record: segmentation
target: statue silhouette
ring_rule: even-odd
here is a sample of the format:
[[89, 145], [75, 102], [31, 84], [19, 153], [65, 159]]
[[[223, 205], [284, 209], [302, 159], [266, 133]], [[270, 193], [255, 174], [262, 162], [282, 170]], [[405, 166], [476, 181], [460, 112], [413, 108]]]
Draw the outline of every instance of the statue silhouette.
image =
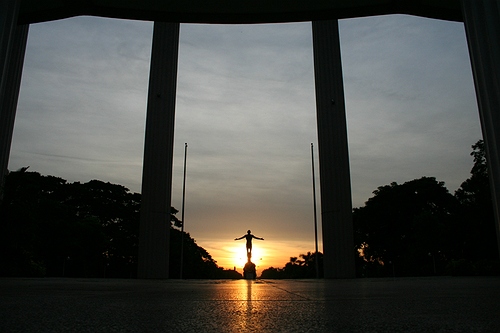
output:
[[247, 243], [246, 241], [247, 258], [250, 260], [252, 251], [252, 239], [254, 238], [260, 240], [264, 240], [264, 238], [260, 238], [255, 236], [252, 234], [251, 235], [251, 230], [248, 230], [246, 235], [241, 236], [243, 237], [236, 238], [233, 240], [239, 240], [245, 238], [246, 238]]

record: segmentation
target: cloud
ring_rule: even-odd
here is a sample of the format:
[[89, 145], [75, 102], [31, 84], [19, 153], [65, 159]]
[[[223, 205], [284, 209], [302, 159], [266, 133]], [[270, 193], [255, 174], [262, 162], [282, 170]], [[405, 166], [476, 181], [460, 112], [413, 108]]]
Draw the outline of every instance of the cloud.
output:
[[[195, 239], [229, 239], [249, 228], [274, 239], [302, 242], [313, 238], [313, 218], [310, 143], [314, 142], [317, 150], [314, 80], [310, 23], [267, 25], [181, 25], [178, 77], [172, 205], [181, 208], [184, 143], [188, 143], [186, 202], [186, 228]], [[341, 20], [340, 29], [354, 207], [362, 205], [376, 188], [394, 181], [403, 182], [423, 176], [435, 176], [453, 191], [468, 177], [471, 166], [470, 148], [481, 136], [463, 25], [455, 23], [399, 15]], [[30, 165], [33, 170], [75, 181], [98, 179], [121, 184], [140, 192], [152, 23], [83, 17], [33, 25], [30, 32], [9, 169]]]
[[365, 19], [346, 20], [341, 23], [342, 46], [353, 185], [355, 205], [360, 205], [376, 187], [394, 181], [402, 182], [425, 175], [444, 180], [451, 191], [455, 190], [468, 176], [472, 161], [469, 156], [470, 146], [481, 137], [473, 84], [464, 32], [462, 24], [405, 16], [391, 16]]
[[76, 18], [61, 21], [31, 25], [30, 30], [10, 163], [13, 169], [26, 164], [31, 165], [33, 170], [64, 177], [72, 181], [82, 181], [104, 177], [139, 191], [142, 160], [143, 137], [152, 23], [89, 18]]

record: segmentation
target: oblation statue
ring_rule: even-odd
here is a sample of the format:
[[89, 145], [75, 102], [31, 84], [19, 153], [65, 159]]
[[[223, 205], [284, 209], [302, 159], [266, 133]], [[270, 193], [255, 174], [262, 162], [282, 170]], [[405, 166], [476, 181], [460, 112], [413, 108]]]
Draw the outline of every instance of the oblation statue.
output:
[[247, 243], [246, 241], [247, 258], [249, 259], [251, 258], [252, 246], [252, 239], [254, 238], [260, 240], [264, 240], [264, 238], [257, 237], [252, 234], [251, 235], [251, 230], [248, 230], [246, 235], [241, 236], [243, 237], [236, 238], [233, 240], [240, 240], [244, 238], [246, 238]]
[[256, 277], [256, 266], [255, 264], [251, 262], [252, 252], [252, 239], [264, 240], [264, 238], [257, 237], [252, 234], [251, 235], [251, 230], [248, 230], [246, 235], [241, 236], [243, 237], [235, 238], [235, 240], [239, 240], [245, 238], [246, 240], [247, 263], [245, 265], [243, 269], [243, 275], [245, 279], [255, 279]]

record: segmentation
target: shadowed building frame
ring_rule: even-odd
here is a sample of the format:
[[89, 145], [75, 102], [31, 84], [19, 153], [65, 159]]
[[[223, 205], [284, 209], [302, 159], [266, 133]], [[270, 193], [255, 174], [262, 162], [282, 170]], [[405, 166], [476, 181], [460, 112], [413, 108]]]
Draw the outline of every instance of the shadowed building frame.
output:
[[293, 0], [258, 0], [250, 2], [241, 0], [177, 0], [167, 1], [145, 0], [140, 1], [124, 0], [3, 0], [0, 5], [0, 179], [4, 179], [8, 164], [29, 24], [84, 15], [154, 21], [144, 152], [138, 276], [142, 278], [168, 278], [169, 236], [177, 66], [180, 23], [203, 23], [236, 24], [312, 21], [316, 95], [324, 258], [325, 278], [351, 278], [355, 277], [349, 158], [338, 23], [339, 19], [388, 14], [405, 14], [452, 21], [464, 22], [479, 109], [480, 120], [488, 158], [499, 253], [500, 249], [500, 127], [500, 0], [317, 0], [313, 1]]

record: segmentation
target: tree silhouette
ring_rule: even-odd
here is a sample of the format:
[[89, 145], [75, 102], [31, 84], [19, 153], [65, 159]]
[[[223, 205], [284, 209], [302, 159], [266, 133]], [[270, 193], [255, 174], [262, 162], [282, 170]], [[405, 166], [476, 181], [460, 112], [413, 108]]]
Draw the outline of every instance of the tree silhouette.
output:
[[482, 139], [472, 146], [472, 155], [474, 162], [470, 178], [463, 182], [453, 197], [442, 183], [431, 177], [424, 177], [401, 184], [393, 183], [380, 187], [373, 192], [374, 196], [367, 201], [364, 207], [354, 209], [353, 213], [356, 247], [358, 253], [357, 266], [357, 276], [365, 276], [455, 274], [500, 274], [500, 263], [498, 259], [497, 242], [490, 191], [484, 143]]
[[[69, 183], [64, 179], [52, 176], [43, 176], [36, 172], [28, 172], [27, 167], [7, 174], [2, 191], [0, 210], [0, 276], [136, 277], [141, 195], [132, 193], [124, 186], [93, 180], [86, 183]], [[480, 140], [472, 146], [473, 165], [470, 176], [452, 196], [443, 183], [432, 177], [424, 177], [400, 184], [394, 182], [377, 188], [364, 206], [353, 210], [358, 276], [396, 276], [447, 274], [500, 274], [500, 263], [496, 246], [497, 242], [484, 141]], [[171, 228], [170, 277], [179, 277], [180, 261], [180, 242], [184, 237], [184, 278], [241, 278], [238, 272], [221, 268], [206, 250], [199, 246], [189, 234], [178, 230], [182, 222], [176, 216], [177, 210], [172, 207], [170, 218]], [[308, 252], [292, 258], [283, 268], [267, 268], [262, 273], [262, 278], [315, 278], [315, 253]], [[320, 276], [322, 276], [322, 254], [318, 253]]]
[[[268, 279], [293, 279], [316, 278], [315, 253], [307, 252], [307, 254], [300, 254], [299, 257], [290, 257], [290, 261], [282, 268], [278, 268], [270, 267], [263, 270], [261, 274], [261, 278]], [[318, 257], [319, 269], [320, 277], [323, 277], [323, 257], [322, 253], [318, 252]]]
[[358, 275], [390, 275], [396, 273], [400, 275], [419, 275], [433, 273], [436, 260], [438, 267], [442, 266], [450, 247], [447, 235], [452, 223], [451, 215], [457, 202], [445, 187], [443, 182], [438, 182], [434, 177], [423, 177], [400, 185], [394, 182], [389, 185], [382, 186], [373, 192], [374, 196], [367, 201], [364, 207], [353, 209], [353, 215], [356, 244], [360, 259], [358, 263]]
[[487, 159], [484, 142], [483, 140], [479, 140], [472, 148], [471, 156], [473, 157], [474, 164], [471, 170], [471, 176], [461, 184], [460, 188], [454, 193], [459, 203], [457, 214], [457, 224], [452, 237], [456, 240], [455, 259], [461, 263], [456, 262], [455, 264], [465, 265], [468, 270], [475, 269], [484, 274], [488, 271], [497, 270], [500, 274], [500, 267], [496, 264], [491, 262], [499, 261], [497, 244], [498, 241], [496, 232], [487, 163]]
[[[63, 179], [51, 176], [43, 176], [36, 172], [27, 172], [27, 167], [15, 172], [10, 172], [6, 178], [3, 199], [0, 209], [0, 252], [0, 276], [51, 276], [106, 277], [136, 277], [137, 263], [140, 206], [141, 196], [137, 193], [132, 193], [124, 186], [93, 180], [86, 183], [68, 183]], [[184, 232], [185, 248], [185, 278], [238, 278], [238, 273], [234, 271], [226, 271], [219, 267], [206, 250], [199, 246], [188, 234]], [[178, 276], [181, 232], [174, 227], [180, 227], [182, 222], [177, 219], [175, 215], [178, 211], [172, 207], [170, 219], [171, 227], [171, 271], [172, 277]]]

